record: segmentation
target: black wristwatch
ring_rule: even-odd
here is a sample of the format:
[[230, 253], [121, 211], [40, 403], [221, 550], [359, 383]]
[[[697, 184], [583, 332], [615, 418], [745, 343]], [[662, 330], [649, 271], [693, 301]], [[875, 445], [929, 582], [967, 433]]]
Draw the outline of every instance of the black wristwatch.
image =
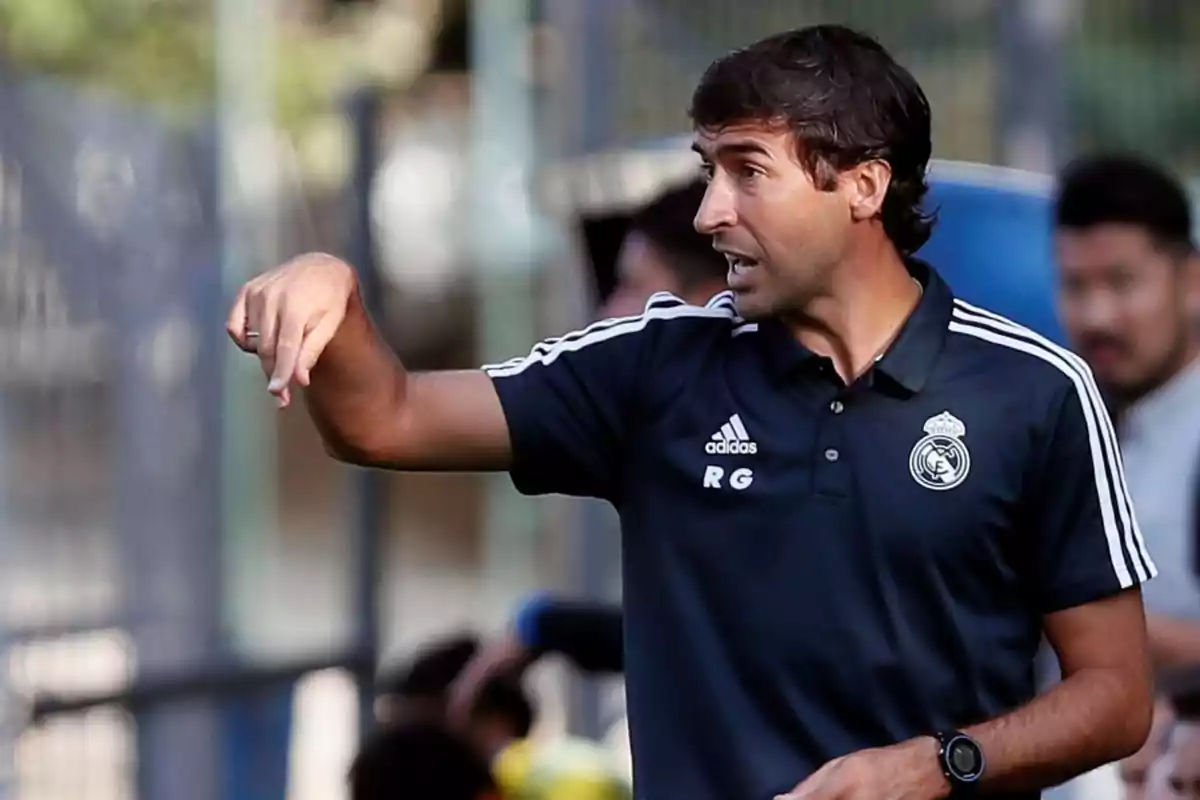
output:
[[959, 731], [945, 731], [934, 734], [940, 746], [938, 756], [942, 772], [950, 784], [952, 798], [970, 795], [981, 779], [987, 765], [981, 748], [977, 742], [969, 736]]

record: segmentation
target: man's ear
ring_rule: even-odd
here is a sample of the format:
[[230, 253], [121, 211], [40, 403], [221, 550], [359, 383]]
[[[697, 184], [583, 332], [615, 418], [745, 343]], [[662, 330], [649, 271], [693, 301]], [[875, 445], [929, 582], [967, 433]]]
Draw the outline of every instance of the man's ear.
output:
[[880, 215], [892, 175], [891, 166], [882, 160], [870, 160], [857, 165], [844, 173], [842, 179], [844, 189], [848, 192], [848, 196], [852, 218], [856, 221], [865, 221]]

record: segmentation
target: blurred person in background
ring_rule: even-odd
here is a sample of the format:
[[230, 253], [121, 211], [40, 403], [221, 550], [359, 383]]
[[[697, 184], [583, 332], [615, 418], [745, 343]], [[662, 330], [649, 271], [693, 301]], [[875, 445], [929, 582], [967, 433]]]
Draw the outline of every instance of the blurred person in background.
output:
[[486, 762], [468, 743], [433, 721], [415, 720], [380, 727], [363, 745], [355, 756], [349, 774], [350, 800], [502, 800]]
[[596, 743], [581, 738], [554, 736], [532, 737], [531, 732], [537, 720], [537, 708], [516, 674], [496, 673], [485, 679], [474, 693], [464, 719], [448, 721], [452, 727], [462, 732], [487, 759], [502, 797], [508, 800], [626, 800], [630, 795], [630, 787], [608, 753]]
[[[624, 669], [623, 616], [620, 607], [615, 604], [557, 597], [547, 593], [537, 593], [526, 599], [519, 607], [506, 631], [485, 644], [464, 670], [452, 689], [450, 706], [452, 719], [468, 721], [481, 693], [489, 682], [502, 675], [521, 681], [529, 669], [546, 656], [561, 656], [584, 674], [597, 676], [621, 674]], [[626, 721], [622, 718], [614, 724], [605, 737], [607, 753], [605, 771], [619, 777], [627, 785], [631, 777]]]
[[699, 234], [692, 225], [705, 191], [704, 181], [697, 179], [663, 191], [634, 215], [619, 252], [616, 266], [617, 282], [612, 293], [600, 309], [599, 317], [617, 317], [640, 314], [651, 296], [660, 292], [667, 292], [694, 306], [702, 306], [713, 297], [727, 289], [728, 262], [714, 249], [711, 237]]
[[537, 593], [526, 599], [519, 607], [506, 631], [483, 646], [466, 667], [452, 689], [451, 698], [452, 713], [459, 718], [465, 717], [486, 680], [499, 675], [520, 676], [543, 656], [561, 655], [582, 672], [594, 675], [619, 674], [624, 668], [623, 617], [619, 605], [558, 597], [548, 593]]
[[410, 661], [396, 668], [384, 671], [377, 680], [377, 693], [375, 707], [377, 721], [385, 725], [415, 720], [444, 722], [450, 687], [476, 654], [479, 647], [479, 637], [466, 633], [459, 633], [439, 638], [421, 647]]
[[[1170, 704], [1173, 715], [1173, 722], [1163, 738], [1166, 744], [1165, 752], [1146, 768], [1143, 800], [1195, 800], [1200, 797], [1200, 673], [1192, 671], [1187, 673], [1175, 673], [1161, 682], [1160, 688]], [[1137, 786], [1129, 796], [1137, 797]]]
[[[1160, 575], [1143, 589], [1151, 656], [1159, 669], [1200, 665], [1200, 588], [1196, 579], [1197, 483], [1200, 460], [1200, 337], [1196, 334], [1200, 308], [1200, 276], [1192, 234], [1191, 204], [1180, 182], [1159, 167], [1133, 155], [1113, 154], [1087, 157], [1071, 163], [1061, 174], [1055, 206], [1061, 318], [1072, 343], [1088, 362], [1106, 394], [1117, 424], [1129, 487], [1146, 544], [1155, 555]], [[1148, 770], [1170, 736], [1171, 712], [1167, 703], [1159, 701], [1152, 735], [1141, 752], [1121, 765], [1129, 796], [1136, 796]]]
[[474, 685], [459, 717], [452, 719], [446, 715], [449, 690], [478, 649], [478, 639], [471, 634], [457, 634], [429, 643], [419, 651], [412, 661], [380, 680], [379, 719], [381, 728], [426, 723], [453, 729], [490, 766], [501, 797], [516, 800], [621, 800], [629, 795], [629, 783], [606, 752], [586, 740], [554, 738], [534, 739], [530, 736], [537, 719], [537, 707], [530, 693], [523, 687], [519, 671], [492, 669]]
[[[479, 638], [472, 634], [460, 633], [437, 639], [424, 645], [407, 664], [383, 674], [377, 682], [376, 718], [381, 727], [422, 721], [445, 726], [451, 721], [448, 712], [452, 688], [479, 651]], [[457, 722], [461, 732], [489, 761], [513, 742], [528, 736], [534, 724], [536, 713], [533, 701], [519, 682], [509, 672], [492, 671], [479, 683]]]
[[537, 720], [537, 708], [516, 675], [496, 674], [486, 679], [475, 693], [465, 719], [448, 721], [452, 728], [461, 732], [487, 760], [501, 795], [506, 800], [624, 800], [630, 796], [630, 786], [613, 764], [609, 755], [595, 743], [580, 738], [552, 736], [534, 737], [530, 735]]
[[[1137, 750], [1149, 731], [1151, 696], [1139, 586], [1156, 572], [1132, 521], [1107, 414], [1097, 401], [1090, 374], [1067, 353], [1019, 326], [958, 300], [934, 269], [913, 257], [933, 228], [921, 206], [931, 148], [929, 104], [915, 79], [874, 40], [843, 27], [824, 24], [773, 36], [714, 61], [692, 96], [693, 139], [710, 180], [695, 224], [727, 253], [731, 291], [698, 308], [664, 294], [651, 299], [641, 316], [538, 343], [527, 356], [473, 371], [408, 373], [378, 335], [360, 299], [353, 267], [327, 255], [307, 254], [254, 279], [239, 292], [226, 322], [231, 339], [258, 358], [281, 407], [299, 385], [330, 453], [355, 464], [413, 470], [508, 470], [521, 492], [601, 497], [619, 507], [624, 548], [625, 656], [637, 792], [644, 797], [934, 798], [975, 789], [1020, 798]], [[1033, 685], [1033, 658], [1043, 631], [1063, 665], [1064, 681], [1043, 695]]]

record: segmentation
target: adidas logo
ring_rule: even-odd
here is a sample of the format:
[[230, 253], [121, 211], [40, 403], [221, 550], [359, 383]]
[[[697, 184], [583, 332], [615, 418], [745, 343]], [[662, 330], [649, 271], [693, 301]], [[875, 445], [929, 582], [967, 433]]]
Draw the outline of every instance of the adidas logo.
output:
[[757, 453], [757, 445], [750, 437], [739, 415], [734, 413], [718, 432], [713, 434], [710, 441], [705, 444], [705, 452], [710, 455], [751, 455]]

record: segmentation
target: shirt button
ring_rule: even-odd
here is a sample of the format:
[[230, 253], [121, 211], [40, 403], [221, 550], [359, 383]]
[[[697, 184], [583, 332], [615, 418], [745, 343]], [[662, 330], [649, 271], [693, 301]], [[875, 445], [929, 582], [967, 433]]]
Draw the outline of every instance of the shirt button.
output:
[[844, 410], [844, 404], [839, 400], [833, 400], [830, 405], [830, 410], [835, 414], [841, 414]]
[[840, 455], [838, 450], [831, 448], [825, 450], [824, 455], [827, 461], [833, 462], [837, 461]]

